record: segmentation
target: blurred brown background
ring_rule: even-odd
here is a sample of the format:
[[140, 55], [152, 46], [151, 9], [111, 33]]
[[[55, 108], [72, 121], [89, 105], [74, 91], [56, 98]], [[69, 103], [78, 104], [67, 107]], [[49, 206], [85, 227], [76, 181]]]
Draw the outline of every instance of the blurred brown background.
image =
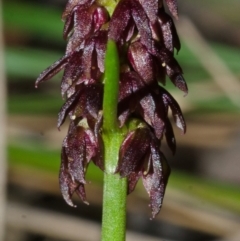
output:
[[[172, 172], [166, 194], [162, 211], [155, 220], [151, 221], [147, 195], [140, 182], [135, 192], [128, 197], [128, 241], [134, 240], [197, 241], [240, 241], [240, 235], [240, 123], [240, 19], [239, 14], [240, 4], [239, 0], [211, 0], [180, 0], [179, 5], [180, 18], [176, 23], [178, 32], [182, 41], [182, 48], [177, 57], [184, 71], [189, 88], [189, 94], [185, 96], [169, 82], [166, 87], [178, 101], [184, 113], [188, 128], [186, 135], [182, 136], [176, 128], [175, 132], [178, 146], [176, 154], [173, 158], [163, 142], [164, 151], [172, 167]], [[91, 241], [100, 240], [101, 204], [102, 200], [102, 173], [95, 167], [91, 166], [88, 175], [87, 196], [91, 206], [82, 205], [76, 197], [77, 209], [69, 208], [61, 197], [58, 185], [58, 174], [61, 143], [67, 131], [67, 122], [58, 133], [56, 126], [57, 114], [63, 102], [60, 96], [59, 82], [61, 75], [35, 89], [34, 82], [40, 72], [63, 55], [66, 43], [62, 39], [63, 24], [60, 18], [66, 1], [60, 0], [3, 0], [0, 18], [4, 29], [0, 33], [4, 41], [4, 46], [0, 38], [0, 77], [1, 81], [0, 102], [1, 155], [0, 160], [0, 240], [9, 241]]]

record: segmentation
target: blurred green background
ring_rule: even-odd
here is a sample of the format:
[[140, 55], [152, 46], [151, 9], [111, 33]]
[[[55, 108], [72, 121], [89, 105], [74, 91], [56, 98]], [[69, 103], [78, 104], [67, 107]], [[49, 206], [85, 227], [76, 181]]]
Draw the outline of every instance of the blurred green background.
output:
[[[129, 199], [129, 231], [144, 233], [148, 239], [185, 241], [229, 240], [240, 240], [240, 171], [239, 156], [240, 130], [239, 126], [240, 94], [240, 21], [239, 14], [240, 4], [239, 0], [197, 1], [184, 0], [179, 2], [180, 20], [175, 22], [183, 45], [176, 58], [183, 68], [189, 89], [189, 94], [185, 96], [168, 81], [166, 87], [178, 101], [184, 113], [188, 128], [186, 135], [181, 135], [177, 129], [175, 130], [178, 146], [177, 154], [172, 158], [163, 141], [163, 148], [172, 168], [172, 172], [167, 190], [163, 209], [155, 221], [149, 222], [150, 213], [147, 194], [140, 183]], [[62, 39], [63, 22], [61, 20], [61, 13], [67, 1], [55, 0], [44, 1], [10, 0], [3, 0], [3, 30], [5, 46], [4, 55], [7, 91], [7, 123], [8, 201], [5, 241], [76, 240], [70, 235], [67, 239], [61, 235], [64, 229], [48, 232], [43, 228], [34, 228], [34, 215], [28, 219], [33, 221], [22, 227], [18, 218], [7, 218], [11, 213], [11, 204], [16, 204], [18, 208], [24, 207], [44, 210], [48, 212], [63, 213], [70, 219], [74, 215], [97, 222], [101, 219], [101, 194], [102, 174], [96, 167], [90, 166], [87, 176], [92, 185], [87, 185], [88, 200], [97, 211], [93, 212], [92, 207], [82, 206], [79, 202], [80, 209], [74, 210], [66, 206], [60, 195], [58, 188], [58, 175], [61, 143], [67, 131], [67, 122], [58, 133], [56, 126], [57, 114], [63, 102], [60, 96], [60, 74], [52, 80], [35, 89], [34, 82], [39, 73], [63, 55], [66, 43]], [[79, 234], [79, 240], [86, 240], [84, 234]]]

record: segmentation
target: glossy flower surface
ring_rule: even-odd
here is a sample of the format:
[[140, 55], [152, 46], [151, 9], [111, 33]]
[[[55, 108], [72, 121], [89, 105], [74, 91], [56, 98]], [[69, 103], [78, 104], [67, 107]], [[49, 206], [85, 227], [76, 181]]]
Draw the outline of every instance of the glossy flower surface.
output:
[[[103, 93], [104, 80], [106, 46], [109, 39], [114, 40], [117, 44], [120, 62], [119, 90], [118, 103], [118, 115], [119, 127], [130, 126], [136, 119], [139, 124], [129, 128], [119, 151], [119, 160], [115, 172], [128, 179], [128, 194], [133, 191], [138, 180], [141, 176], [145, 188], [150, 198], [150, 204], [153, 218], [157, 215], [161, 208], [170, 170], [166, 160], [160, 149], [162, 140], [165, 136], [168, 145], [172, 152], [176, 152], [176, 143], [171, 123], [169, 117], [169, 110], [171, 110], [173, 119], [177, 126], [185, 133], [186, 125], [180, 107], [168, 91], [163, 88], [168, 77], [177, 88], [187, 94], [188, 90], [186, 83], [183, 77], [183, 71], [174, 57], [174, 51], [180, 51], [180, 42], [175, 28], [173, 19], [165, 11], [162, 0], [120, 0], [117, 5], [111, 17], [106, 8], [93, 0], [69, 0], [61, 18], [65, 21], [63, 36], [68, 42], [64, 56], [40, 74], [36, 82], [36, 87], [41, 83], [50, 79], [63, 69], [64, 71], [61, 83], [61, 94], [66, 100], [59, 113], [58, 120], [58, 129], [69, 115], [70, 125], [68, 133], [63, 142], [60, 175], [60, 187], [64, 198], [69, 205], [74, 206], [71, 200], [72, 194], [77, 193], [83, 202], [86, 202], [86, 198], [84, 185], [86, 184], [85, 175], [88, 165], [91, 160], [100, 168], [104, 170], [103, 149], [103, 142], [101, 137], [103, 96], [108, 93]], [[174, 17], [178, 19], [177, 0], [164, 0], [170, 12]]]
[[[162, 1], [154, 0], [145, 1], [141, 0], [121, 0], [117, 6], [112, 16], [109, 26], [109, 37], [113, 39], [117, 42], [123, 65], [121, 66], [118, 115], [120, 126], [128, 125], [132, 118], [136, 118], [140, 120], [144, 126], [144, 128], [135, 127], [135, 129], [130, 131], [123, 142], [120, 150], [118, 166], [116, 170], [123, 177], [128, 177], [129, 186], [129, 193], [132, 192], [139, 178], [142, 177], [143, 184], [150, 198], [150, 204], [153, 218], [160, 211], [170, 170], [163, 154], [160, 150], [161, 142], [164, 136], [170, 149], [174, 154], [176, 150], [176, 143], [172, 127], [168, 115], [170, 109], [172, 113], [173, 120], [184, 134], [186, 131], [186, 125], [180, 107], [173, 97], [161, 86], [165, 84], [167, 76], [174, 85], [187, 94], [188, 90], [186, 83], [183, 77], [183, 72], [180, 66], [174, 57], [174, 50], [179, 51], [181, 46], [172, 18], [165, 12]], [[174, 17], [178, 17], [176, 1], [169, 0], [165, 2]]]
[[102, 123], [102, 114], [103, 84], [101, 79], [104, 72], [104, 60], [108, 35], [108, 31], [102, 27], [107, 22], [109, 17], [105, 8], [96, 4], [94, 1], [78, 1], [69, 1], [63, 14], [63, 18], [65, 22], [63, 37], [68, 40], [68, 42], [65, 55], [51, 66], [41, 73], [36, 82], [36, 87], [41, 83], [50, 79], [61, 70], [64, 69], [61, 85], [61, 94], [66, 100], [59, 113], [58, 118], [58, 129], [63, 123], [68, 115], [71, 121], [68, 133], [63, 142], [62, 148], [60, 176], [60, 186], [62, 194], [65, 200], [69, 205], [74, 206], [71, 200], [73, 193], [77, 193], [83, 202], [87, 203], [86, 198], [84, 185], [86, 184], [85, 175], [88, 165], [91, 160], [103, 170], [102, 149], [102, 142], [100, 134], [100, 130]]
[[120, 151], [120, 160], [116, 171], [119, 172], [122, 177], [128, 177], [128, 193], [131, 193], [134, 189], [139, 178], [142, 177], [143, 184], [146, 190], [150, 197], [150, 204], [152, 211], [152, 216], [155, 217], [159, 211], [162, 205], [165, 190], [168, 178], [170, 173], [170, 169], [163, 154], [162, 153], [159, 148], [160, 142], [154, 135], [148, 127], [140, 126], [136, 130], [129, 132], [122, 145]]

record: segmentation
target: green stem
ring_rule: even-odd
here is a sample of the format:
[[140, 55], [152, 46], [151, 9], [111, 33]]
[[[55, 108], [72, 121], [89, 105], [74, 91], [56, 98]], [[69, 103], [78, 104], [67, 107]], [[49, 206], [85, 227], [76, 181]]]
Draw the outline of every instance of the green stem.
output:
[[107, 46], [107, 48], [105, 60], [105, 64], [104, 87], [103, 110], [103, 130], [106, 132], [115, 132], [119, 130], [119, 128], [117, 124], [117, 107], [118, 103], [119, 81], [119, 60], [117, 47], [114, 41], [110, 40], [109, 39]]
[[103, 205], [102, 230], [102, 241], [125, 241], [126, 223], [126, 206], [127, 184], [126, 178], [122, 178], [117, 174], [113, 173], [115, 172], [118, 160], [119, 149], [124, 137], [124, 131], [119, 128], [117, 122], [117, 108], [118, 100], [119, 78], [119, 60], [116, 42], [109, 40], [107, 47], [105, 62], [104, 90], [103, 107], [103, 128], [102, 133], [104, 145], [104, 153], [105, 167], [104, 182]]

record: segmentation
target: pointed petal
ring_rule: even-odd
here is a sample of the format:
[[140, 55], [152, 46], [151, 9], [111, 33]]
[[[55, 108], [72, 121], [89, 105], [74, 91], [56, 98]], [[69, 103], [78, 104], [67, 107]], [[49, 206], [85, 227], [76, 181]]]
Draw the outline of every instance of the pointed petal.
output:
[[121, 110], [120, 109], [120, 114], [118, 115], [119, 125], [120, 128], [123, 127], [123, 126], [126, 122], [128, 118], [131, 113], [129, 109], [123, 111]]
[[97, 62], [99, 70], [103, 73], [104, 71], [104, 62], [106, 50], [106, 46], [108, 37], [108, 32], [103, 30], [104, 31], [100, 31], [98, 37], [96, 39], [95, 47], [97, 55]]
[[53, 64], [41, 73], [37, 79], [35, 83], [35, 87], [37, 88], [39, 84], [50, 79], [60, 71], [67, 65], [69, 57], [65, 55], [65, 56], [58, 60]]
[[132, 172], [132, 174], [131, 172], [127, 178], [128, 178], [128, 189], [127, 193], [129, 194], [134, 191], [135, 188], [138, 181], [141, 176], [141, 172]]
[[94, 133], [95, 137], [98, 137], [100, 135], [103, 122], [103, 114], [101, 109], [98, 114], [96, 122], [94, 128]]
[[161, 139], [164, 132], [165, 126], [164, 121], [165, 123], [165, 111], [163, 103], [158, 101], [158, 98], [156, 98], [155, 93], [154, 95], [153, 93], [146, 96], [140, 100], [140, 104], [142, 109], [141, 114], [146, 122], [151, 126], [154, 128], [155, 134], [158, 139]]
[[173, 58], [172, 54], [169, 50], [164, 47], [161, 47], [155, 42], [154, 48], [152, 52], [152, 54], [156, 56], [159, 60], [162, 66], [166, 67], [165, 68], [166, 73], [169, 77], [175, 86], [176, 86], [187, 94], [188, 90], [187, 85], [182, 75], [184, 73], [183, 72], [180, 66], [176, 60], [177, 59]]
[[86, 38], [93, 30], [92, 21], [93, 23], [93, 13], [89, 9], [84, 6], [76, 6], [75, 10], [74, 8], [74, 12], [73, 19], [74, 17], [73, 23], [74, 21], [74, 26], [73, 28], [74, 30], [70, 38], [69, 39], [68, 44], [66, 50], [66, 54], [69, 54], [77, 50], [81, 45]]
[[165, 136], [168, 146], [172, 152], [174, 155], [176, 151], [176, 142], [172, 126], [168, 118], [166, 118], [165, 123]]
[[[158, 139], [161, 139], [164, 133], [165, 127], [165, 120], [166, 118], [161, 115], [163, 115], [162, 110], [155, 112], [153, 126], [155, 134]], [[157, 112], [161, 112], [160, 114]]]
[[94, 157], [96, 154], [97, 150], [99, 146], [98, 147], [98, 143], [93, 131], [89, 129], [85, 130], [84, 134], [84, 138], [86, 149], [86, 162], [89, 163], [93, 156]]
[[67, 203], [69, 205], [73, 207], [75, 206], [72, 201], [71, 198], [71, 197], [73, 193], [73, 189], [72, 181], [67, 169], [67, 156], [65, 151], [65, 147], [62, 148], [61, 159], [61, 166], [60, 170], [59, 179], [60, 188], [62, 195], [64, 199]]
[[118, 117], [121, 126], [124, 124], [130, 114], [135, 111], [137, 107], [139, 104], [140, 99], [145, 95], [148, 90], [148, 89], [143, 87], [145, 87], [144, 81], [141, 78], [136, 72], [132, 71], [121, 74], [120, 79], [119, 97], [118, 112]]
[[178, 11], [177, 0], [165, 0], [169, 10], [173, 16], [177, 19], [178, 19]]
[[85, 204], [89, 205], [89, 204], [86, 199], [86, 196], [84, 184], [82, 184], [80, 183], [78, 187], [75, 191], [76, 193]]
[[154, 67], [153, 59], [151, 55], [148, 52], [145, 46], [144, 46], [139, 42], [138, 41], [131, 44], [128, 51], [128, 58], [131, 64], [134, 69], [142, 78], [147, 84], [152, 83], [155, 77], [154, 72], [155, 72]]
[[169, 76], [171, 80], [174, 85], [185, 93], [186, 96], [188, 93], [188, 87], [184, 78], [183, 75], [179, 74], [174, 74]]
[[164, 43], [165, 47], [170, 51], [173, 52], [174, 47], [179, 51], [181, 46], [180, 43], [174, 23], [171, 17], [163, 11], [160, 11], [159, 14], [158, 22], [162, 31], [162, 36]]
[[163, 88], [161, 88], [162, 94], [162, 98], [165, 104], [165, 105], [170, 107], [172, 112], [173, 118], [178, 128], [180, 128], [184, 134], [186, 131], [186, 125], [181, 109], [176, 100], [172, 97], [170, 93], [168, 92]]
[[58, 122], [57, 127], [60, 128], [60, 127], [63, 123], [65, 121], [66, 117], [69, 113], [74, 107], [77, 103], [79, 99], [79, 97], [81, 90], [79, 90], [75, 92], [66, 102], [62, 107], [58, 115]]
[[104, 146], [101, 134], [101, 129], [103, 121], [103, 118], [102, 111], [99, 111], [98, 117], [96, 122], [95, 125], [94, 129], [94, 133], [97, 143], [96, 152], [95, 156], [92, 157], [92, 160], [96, 166], [97, 166], [102, 170], [104, 171], [104, 159], [103, 155], [104, 151]]
[[120, 80], [119, 93], [119, 97], [118, 101], [120, 102], [128, 97], [132, 95], [133, 91], [132, 86], [132, 82], [133, 80], [131, 78], [128, 71], [128, 73], [122, 73], [120, 76]]
[[73, 207], [75, 207], [77, 206], [73, 204], [72, 200], [72, 196], [74, 192], [76, 192], [83, 202], [87, 204], [85, 191], [84, 184], [80, 183], [75, 183], [77, 182], [73, 181], [69, 173], [68, 174], [67, 163], [68, 162], [67, 157], [65, 151], [65, 147], [63, 147], [62, 152], [62, 161], [60, 171], [59, 179], [61, 192], [63, 196], [63, 197], [67, 204]]
[[134, 21], [139, 32], [140, 38], [141, 43], [145, 46], [146, 46], [148, 50], [152, 50], [153, 46], [152, 34], [151, 32], [150, 23], [146, 14], [142, 6], [138, 1], [132, 0], [131, 1], [131, 5], [132, 9], [131, 10]]
[[151, 146], [151, 151], [153, 168], [153, 172], [145, 176], [143, 176], [143, 182], [144, 186], [150, 197], [150, 204], [152, 212], [152, 217], [154, 218], [159, 212], [162, 206], [165, 190], [167, 183], [168, 174], [166, 170], [165, 172], [165, 162], [163, 158], [160, 153], [158, 145], [155, 144], [157, 143], [152, 143]]
[[157, 94], [153, 92], [152, 95], [155, 102], [156, 108], [154, 116], [153, 126], [155, 134], [158, 139], [161, 139], [164, 133], [165, 127], [165, 122], [167, 118], [165, 107], [163, 101], [159, 101], [158, 95]]
[[93, 63], [93, 53], [95, 45], [94, 39], [88, 40], [85, 44], [83, 51], [82, 57], [82, 61], [81, 66], [83, 71], [81, 76], [80, 79], [86, 80], [90, 80], [92, 75], [91, 74], [93, 68], [97, 68], [97, 66], [94, 66]]
[[68, 15], [72, 12], [73, 8], [77, 6], [78, 5], [84, 5], [86, 7], [91, 5], [94, 0], [68, 0], [67, 4], [64, 11], [62, 15], [62, 20], [65, 20]]
[[121, 177], [125, 177], [129, 175], [132, 172], [136, 172], [137, 170], [141, 170], [143, 163], [141, 162], [143, 159], [149, 147], [149, 142], [150, 138], [149, 133], [149, 129], [145, 128], [139, 128], [129, 133], [123, 142], [120, 148], [119, 155], [119, 162], [117, 167], [116, 172], [119, 172]]
[[92, 84], [86, 85], [82, 84], [80, 85], [81, 91], [78, 96], [78, 101], [74, 108], [72, 112], [74, 119], [79, 117], [83, 118], [87, 118], [88, 122], [88, 126], [89, 125], [91, 129], [94, 129], [95, 124], [97, 121], [99, 113], [102, 107], [103, 95], [103, 88], [102, 84]]
[[63, 38], [66, 40], [69, 36], [69, 35], [73, 28], [74, 24], [74, 14], [77, 12], [73, 10], [73, 12], [67, 16], [64, 26], [63, 33]]
[[133, 94], [138, 95], [142, 97], [149, 91], [145, 89], [146, 86], [144, 82], [140, 76], [134, 71], [128, 71], [130, 72], [122, 73], [120, 76], [120, 81], [119, 98], [119, 102], [127, 98]]
[[188, 88], [185, 80], [182, 75], [183, 73], [181, 68], [177, 61], [173, 58], [169, 58], [168, 61], [167, 63], [166, 61], [166, 72], [169, 77], [174, 85], [184, 92], [186, 95], [188, 92]]
[[117, 5], [112, 16], [109, 26], [109, 38], [115, 40], [116, 42], [120, 39], [122, 34], [127, 26], [129, 21], [131, 17], [130, 10], [130, 0], [121, 0]]
[[97, 140], [97, 145], [96, 152], [95, 156], [92, 157], [92, 160], [96, 166], [98, 166], [103, 172], [104, 170], [104, 159], [103, 154], [104, 150], [103, 145], [104, 147], [103, 141], [100, 135], [98, 135]]
[[69, 161], [68, 166], [69, 173], [72, 179], [76, 182], [84, 184], [86, 183], [85, 178], [85, 170], [86, 156], [85, 143], [82, 141], [78, 140], [78, 148], [74, 147], [76, 148], [69, 147], [73, 150], [71, 150], [71, 156], [69, 151], [68, 153], [68, 157]]
[[68, 134], [67, 136], [65, 149], [68, 160], [68, 171], [73, 181], [76, 182], [85, 184], [86, 183], [85, 178], [85, 172], [84, 168], [87, 163], [86, 158], [86, 145], [84, 137], [84, 129], [81, 127], [77, 127], [72, 123], [71, 123]]
[[139, 1], [144, 9], [148, 17], [153, 24], [157, 19], [158, 5], [158, 0], [139, 0]]
[[64, 95], [69, 88], [73, 85], [82, 73], [83, 72], [82, 65], [82, 51], [76, 51], [71, 55], [67, 65], [66, 65], [63, 76], [61, 86], [61, 91], [63, 97]]
[[148, 95], [141, 99], [140, 104], [142, 108], [142, 115], [145, 121], [151, 126], [153, 126], [155, 114], [156, 106], [156, 104], [151, 94], [148, 94]]

